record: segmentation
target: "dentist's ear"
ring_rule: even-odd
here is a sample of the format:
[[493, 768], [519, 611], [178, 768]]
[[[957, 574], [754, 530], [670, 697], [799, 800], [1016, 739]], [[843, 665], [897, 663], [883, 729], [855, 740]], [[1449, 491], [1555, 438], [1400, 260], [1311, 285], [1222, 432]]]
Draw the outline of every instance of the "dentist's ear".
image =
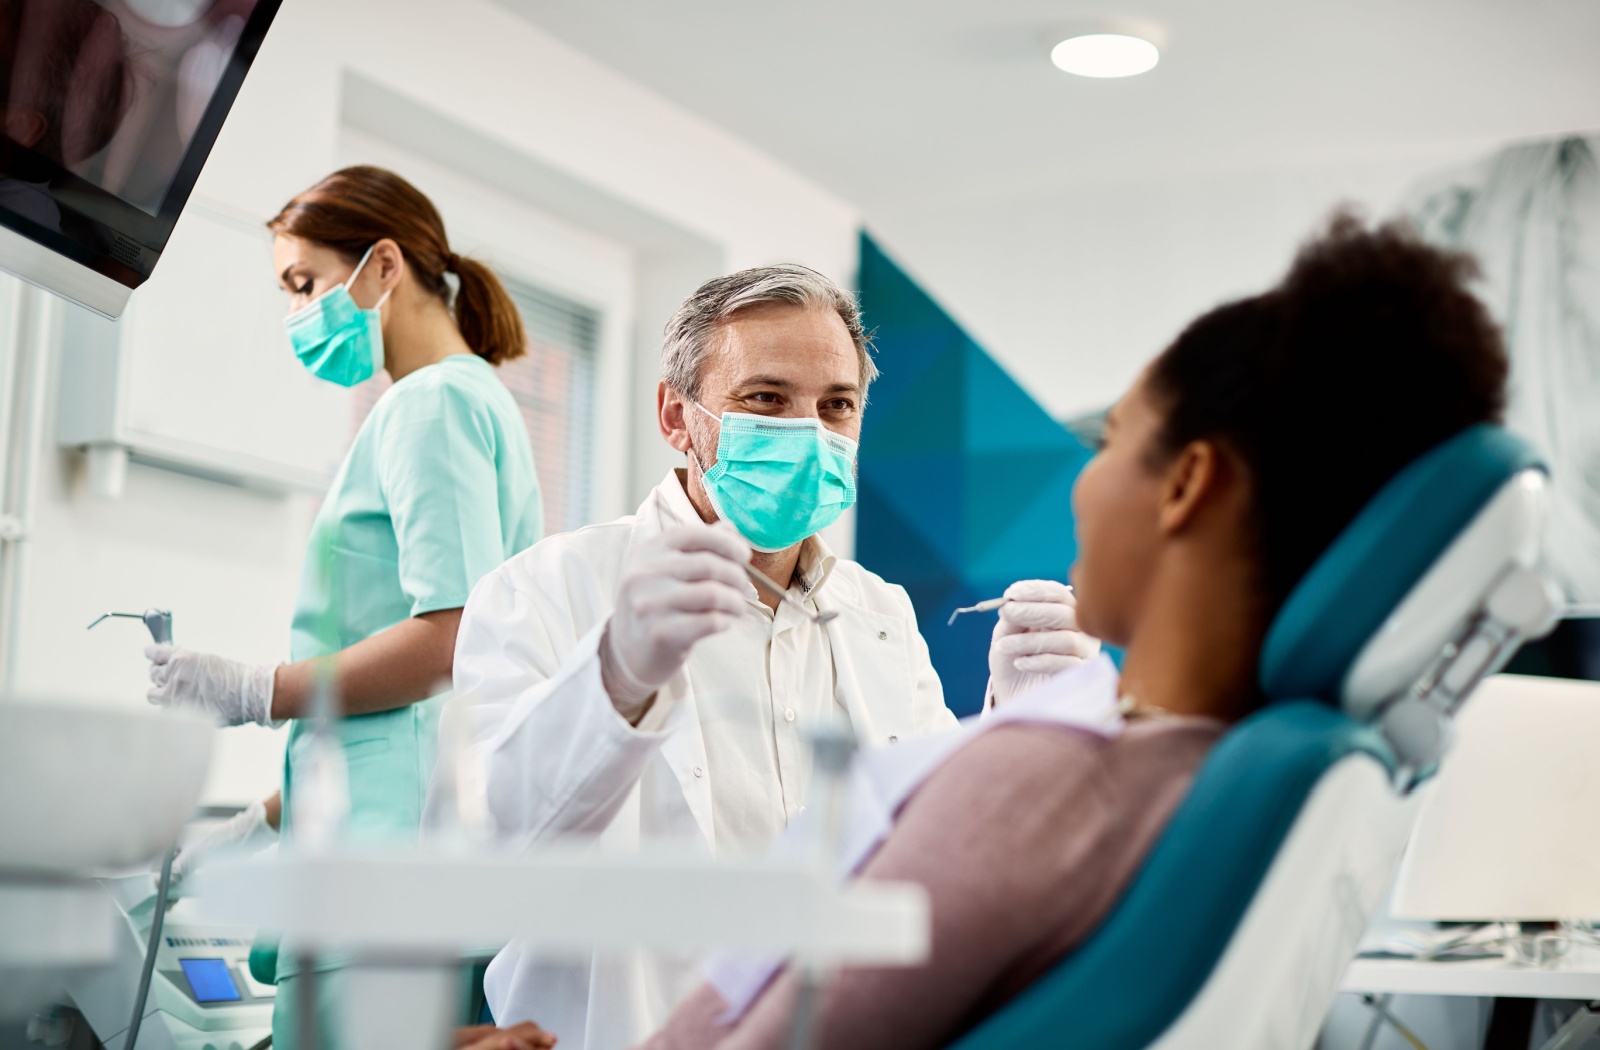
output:
[[658, 384], [657, 401], [658, 427], [663, 438], [674, 450], [687, 454], [692, 448], [688, 419], [691, 408], [683, 395], [663, 380]]

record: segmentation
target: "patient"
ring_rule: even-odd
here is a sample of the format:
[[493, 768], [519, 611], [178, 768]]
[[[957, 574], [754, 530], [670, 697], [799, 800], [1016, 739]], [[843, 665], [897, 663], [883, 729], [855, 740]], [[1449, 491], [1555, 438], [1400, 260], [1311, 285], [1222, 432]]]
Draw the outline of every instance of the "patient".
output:
[[[932, 902], [932, 955], [921, 968], [843, 969], [827, 986], [818, 1045], [831, 1049], [942, 1047], [1000, 1007], [1078, 945], [1113, 906], [1179, 802], [1206, 753], [1228, 726], [1260, 707], [1256, 668], [1266, 627], [1296, 582], [1367, 500], [1408, 462], [1468, 426], [1500, 419], [1508, 364], [1499, 331], [1466, 286], [1475, 273], [1470, 259], [1429, 249], [1398, 225], [1371, 230], [1343, 214], [1301, 251], [1283, 282], [1264, 294], [1219, 307], [1192, 323], [1142, 374], [1108, 416], [1104, 446], [1078, 479], [1074, 500], [1080, 554], [1073, 572], [1081, 628], [1126, 651], [1120, 691], [1131, 712], [1127, 729], [1114, 739], [1036, 723], [1003, 725], [978, 737], [934, 773], [902, 808], [894, 829], [862, 871], [863, 879], [918, 881]], [[785, 1041], [797, 980], [786, 971], [732, 1024], [720, 1020], [726, 1006], [709, 984], [694, 992], [647, 1045], [652, 1049], [773, 1048]]]

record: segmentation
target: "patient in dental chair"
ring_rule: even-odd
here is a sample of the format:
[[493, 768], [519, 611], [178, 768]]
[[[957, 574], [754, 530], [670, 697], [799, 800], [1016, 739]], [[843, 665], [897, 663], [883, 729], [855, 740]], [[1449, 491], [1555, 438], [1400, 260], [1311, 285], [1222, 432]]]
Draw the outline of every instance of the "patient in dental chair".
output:
[[[1079, 556], [1072, 573], [1080, 628], [1126, 651], [1119, 691], [1127, 725], [1117, 736], [1024, 722], [993, 726], [936, 769], [898, 811], [893, 829], [860, 871], [860, 878], [915, 881], [927, 888], [932, 904], [932, 958], [921, 968], [846, 968], [823, 991], [818, 1045], [834, 1049], [939, 1047], [962, 1035], [1072, 951], [1111, 909], [1173, 812], [1210, 746], [1228, 726], [1258, 708], [1257, 665], [1266, 627], [1299, 578], [1380, 487], [1420, 454], [1472, 425], [1500, 420], [1508, 363], [1499, 331], [1466, 285], [1476, 274], [1471, 259], [1431, 249], [1400, 225], [1371, 228], [1343, 213], [1301, 249], [1285, 279], [1265, 293], [1218, 307], [1194, 321], [1150, 364], [1108, 415], [1103, 446], [1078, 479], [1074, 497]], [[647, 1047], [740, 1050], [780, 1046], [794, 1010], [798, 978], [782, 970], [742, 1013], [706, 984], [684, 1001]]]

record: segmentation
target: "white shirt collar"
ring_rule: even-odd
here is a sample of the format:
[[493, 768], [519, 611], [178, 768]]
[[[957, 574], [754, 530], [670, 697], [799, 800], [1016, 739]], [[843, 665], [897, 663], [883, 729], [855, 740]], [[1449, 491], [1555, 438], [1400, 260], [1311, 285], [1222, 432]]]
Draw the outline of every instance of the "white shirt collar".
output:
[[[662, 529], [703, 521], [687, 495], [686, 486], [687, 471], [683, 468], [676, 468], [669, 471], [651, 495], [658, 510]], [[811, 598], [817, 594], [831, 576], [838, 559], [821, 535], [813, 535], [802, 542], [796, 569], [795, 582], [806, 597]]]

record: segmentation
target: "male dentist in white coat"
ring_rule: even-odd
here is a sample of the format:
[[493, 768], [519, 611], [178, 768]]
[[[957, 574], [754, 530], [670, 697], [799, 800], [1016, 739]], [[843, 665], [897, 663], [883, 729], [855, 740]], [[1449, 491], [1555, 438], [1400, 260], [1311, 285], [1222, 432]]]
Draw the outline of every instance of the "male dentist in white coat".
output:
[[[458, 636], [453, 684], [468, 710], [499, 832], [528, 840], [580, 834], [628, 848], [645, 839], [694, 840], [715, 851], [762, 852], [804, 806], [812, 766], [806, 730], [834, 718], [846, 721], [863, 748], [955, 726], [905, 591], [831, 551], [818, 534], [855, 501], [855, 449], [873, 367], [854, 298], [827, 278], [799, 265], [746, 270], [705, 283], [674, 315], [665, 331], [656, 419], [663, 438], [686, 457], [628, 518], [546, 538], [480, 581], [465, 609]], [[560, 1037], [563, 1050], [621, 1050], [653, 1032], [697, 979], [696, 960], [643, 952], [546, 959], [513, 943], [494, 960], [484, 984], [499, 1024], [533, 1020]], [[837, 614], [823, 626], [753, 586], [742, 567], [747, 561], [778, 582], [807, 610]], [[1072, 631], [1020, 634], [1037, 671], [1056, 637], [1063, 654], [1078, 644]], [[1037, 607], [1057, 619], [1071, 607], [1052, 600]]]

